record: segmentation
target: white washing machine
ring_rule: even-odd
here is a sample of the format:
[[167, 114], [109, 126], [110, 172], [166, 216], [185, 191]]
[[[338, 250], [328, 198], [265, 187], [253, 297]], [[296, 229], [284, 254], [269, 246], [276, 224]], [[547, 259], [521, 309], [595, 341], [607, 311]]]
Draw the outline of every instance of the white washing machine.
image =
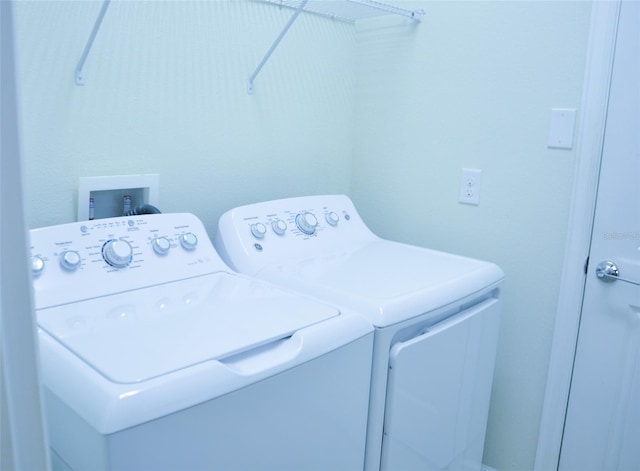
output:
[[494, 264], [381, 239], [368, 229], [347, 196], [330, 195], [294, 198], [254, 204], [233, 209], [220, 217], [215, 245], [224, 260], [237, 271], [272, 281], [360, 313], [375, 327], [374, 353], [365, 470], [479, 470], [481, 466], [499, 326], [500, 294], [503, 272]]
[[82, 470], [116, 469], [121, 470], [357, 470], [363, 467], [373, 339], [373, 328], [358, 315], [245, 276], [231, 273], [216, 253], [200, 221], [191, 214], [157, 214], [88, 221], [32, 230], [30, 234], [39, 341], [49, 435], [54, 457], [54, 468]]

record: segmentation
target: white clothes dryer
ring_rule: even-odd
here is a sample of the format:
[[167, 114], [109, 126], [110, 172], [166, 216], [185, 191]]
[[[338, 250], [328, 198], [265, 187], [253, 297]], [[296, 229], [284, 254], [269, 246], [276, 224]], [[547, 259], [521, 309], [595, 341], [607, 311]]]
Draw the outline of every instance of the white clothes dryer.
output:
[[311, 295], [342, 308], [349, 307], [362, 314], [375, 328], [374, 353], [365, 470], [479, 470], [481, 466], [499, 326], [501, 285], [504, 274], [496, 264], [381, 239], [369, 231], [348, 197], [340, 195], [292, 198], [243, 206], [221, 215], [215, 244], [224, 261], [237, 271], [272, 281]]
[[359, 315], [229, 271], [215, 251], [200, 220], [188, 213], [132, 216], [67, 224], [30, 231], [37, 323], [47, 419], [55, 469], [96, 470], [296, 470], [359, 469], [363, 468], [373, 335], [373, 329]]

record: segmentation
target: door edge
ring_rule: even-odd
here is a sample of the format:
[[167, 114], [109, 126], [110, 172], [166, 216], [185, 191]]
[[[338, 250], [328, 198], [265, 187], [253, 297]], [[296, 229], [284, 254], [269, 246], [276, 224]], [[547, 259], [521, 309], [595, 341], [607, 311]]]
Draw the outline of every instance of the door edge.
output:
[[584, 264], [589, 252], [604, 135], [604, 131], [618, 21], [622, 0], [596, 1], [592, 2], [591, 21], [579, 120], [580, 126], [577, 142], [577, 150], [570, 213], [556, 317], [534, 467], [534, 471], [553, 470], [558, 468], [564, 423], [566, 412], [585, 282]]

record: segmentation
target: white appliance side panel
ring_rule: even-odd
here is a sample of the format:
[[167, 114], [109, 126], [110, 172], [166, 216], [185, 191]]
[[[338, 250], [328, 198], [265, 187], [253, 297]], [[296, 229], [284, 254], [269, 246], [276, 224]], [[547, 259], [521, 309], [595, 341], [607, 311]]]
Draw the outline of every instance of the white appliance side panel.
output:
[[72, 469], [155, 470], [264, 470], [292, 471], [315, 470], [361, 470], [363, 466], [369, 392], [372, 336], [367, 336], [301, 365], [229, 394], [224, 395], [198, 405], [116, 433], [102, 436], [109, 450], [108, 461], [85, 452], [85, 448], [92, 445], [88, 440], [93, 439], [81, 419], [71, 420], [63, 415], [54, 416], [58, 419], [49, 423], [54, 449]]
[[[352, 314], [338, 316], [301, 330], [288, 339], [221, 360], [206, 361], [137, 384], [122, 384], [111, 382], [46, 334], [40, 331], [40, 349], [44, 384], [96, 430], [103, 434], [113, 433], [175, 412], [232, 392], [313, 360], [318, 357], [340, 348], [358, 338], [367, 338], [370, 347], [368, 360], [353, 368], [371, 369], [371, 354], [373, 342], [373, 330], [361, 317]], [[359, 330], [361, 335], [354, 335]]]
[[492, 382], [499, 325], [500, 304], [497, 299], [490, 299], [428, 329], [424, 334], [404, 342], [400, 342], [391, 347], [381, 468], [391, 470], [403, 469], [480, 470]]

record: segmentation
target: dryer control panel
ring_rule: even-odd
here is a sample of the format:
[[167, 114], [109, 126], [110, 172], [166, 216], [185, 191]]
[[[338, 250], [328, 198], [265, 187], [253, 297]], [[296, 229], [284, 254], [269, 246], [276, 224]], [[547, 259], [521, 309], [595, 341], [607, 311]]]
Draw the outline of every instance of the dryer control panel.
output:
[[378, 239], [365, 225], [350, 199], [343, 195], [319, 195], [284, 199], [253, 204], [236, 208], [223, 214], [219, 221], [215, 245], [218, 252], [227, 264], [240, 272], [255, 273], [260, 267], [269, 265], [294, 257], [298, 259], [336, 251]]
[[186, 213], [173, 214], [154, 214], [120, 217], [73, 223], [30, 230], [31, 259], [36, 305], [38, 309], [132, 290], [189, 278], [227, 269], [215, 250], [202, 223], [196, 216]]

